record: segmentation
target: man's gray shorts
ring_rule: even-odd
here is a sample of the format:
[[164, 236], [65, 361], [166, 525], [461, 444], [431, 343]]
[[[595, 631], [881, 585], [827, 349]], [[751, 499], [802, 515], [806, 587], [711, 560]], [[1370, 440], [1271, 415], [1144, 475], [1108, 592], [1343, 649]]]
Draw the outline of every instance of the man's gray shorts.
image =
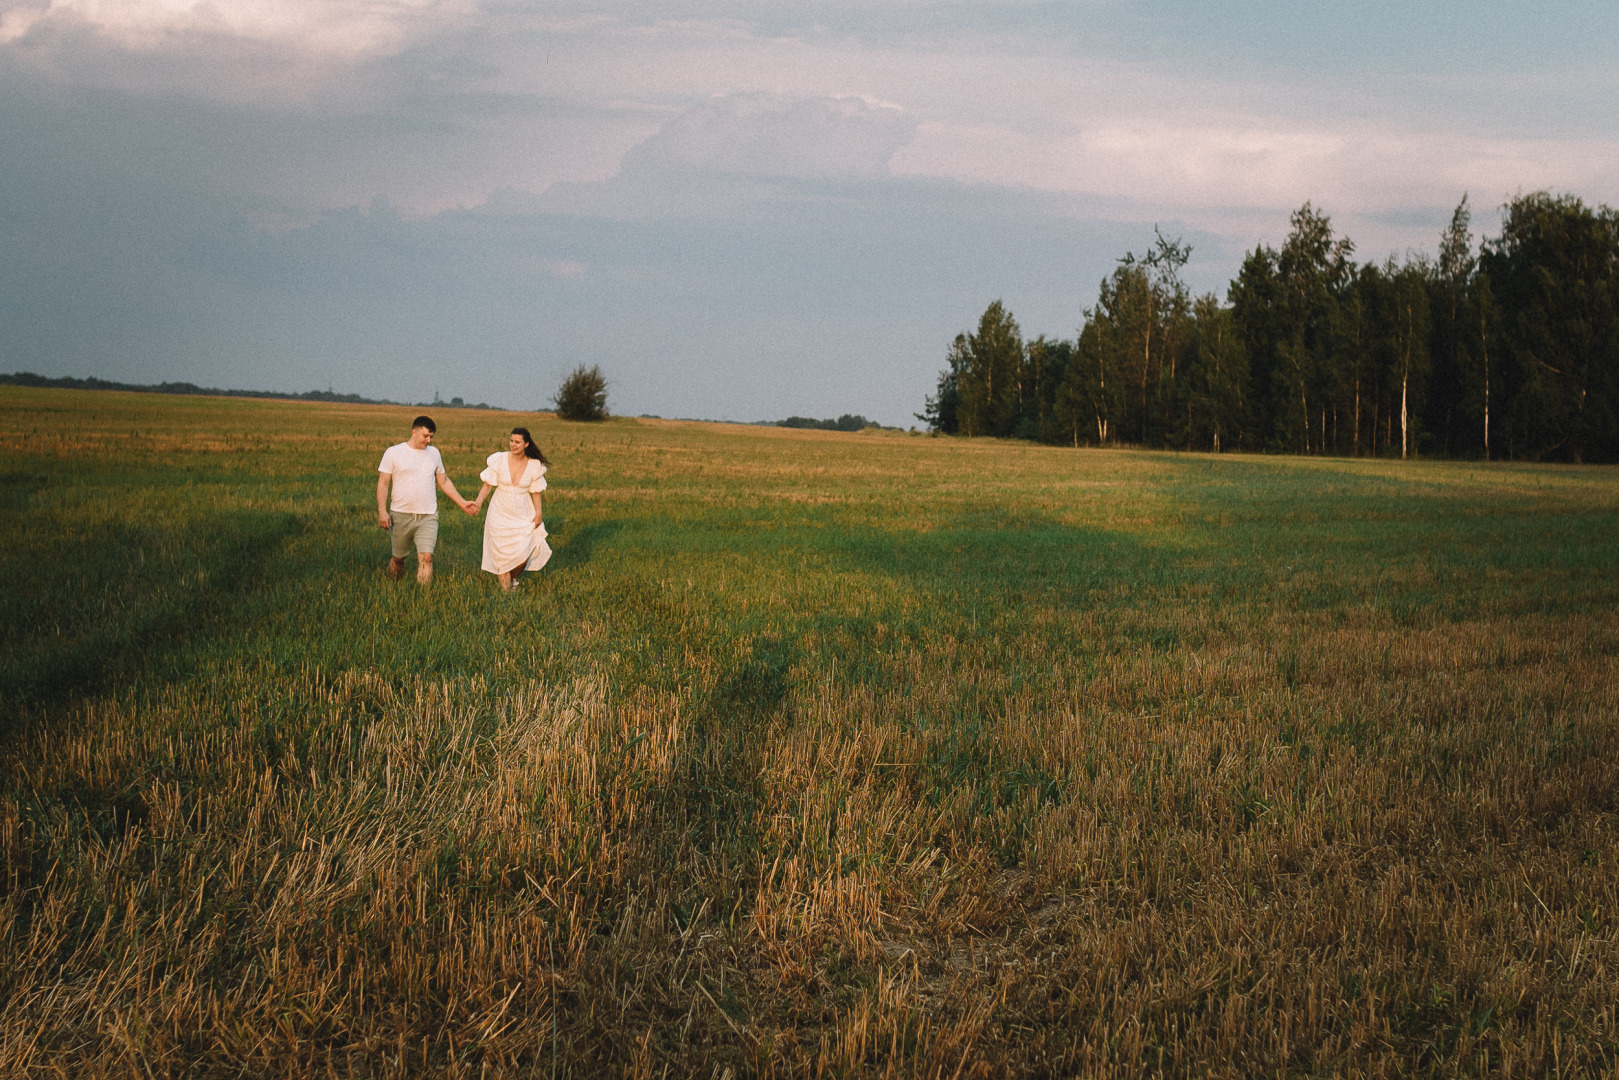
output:
[[416, 553], [431, 555], [435, 549], [438, 530], [438, 519], [436, 514], [419, 514], [392, 512], [391, 545], [394, 558], [403, 558], [409, 553], [413, 540]]

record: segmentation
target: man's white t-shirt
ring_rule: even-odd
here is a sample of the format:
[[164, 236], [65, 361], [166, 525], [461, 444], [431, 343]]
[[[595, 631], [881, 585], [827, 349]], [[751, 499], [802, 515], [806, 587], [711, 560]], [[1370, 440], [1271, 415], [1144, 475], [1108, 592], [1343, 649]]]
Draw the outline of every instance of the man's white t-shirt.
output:
[[445, 471], [439, 450], [432, 446], [417, 450], [406, 441], [389, 447], [383, 455], [378, 472], [392, 475], [392, 489], [390, 507], [392, 512], [416, 514], [436, 514], [436, 476]]

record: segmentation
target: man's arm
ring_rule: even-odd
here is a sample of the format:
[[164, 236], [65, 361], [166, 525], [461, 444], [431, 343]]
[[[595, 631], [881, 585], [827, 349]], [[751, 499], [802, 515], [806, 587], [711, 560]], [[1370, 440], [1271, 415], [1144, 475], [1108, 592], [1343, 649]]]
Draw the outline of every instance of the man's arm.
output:
[[391, 474], [379, 472], [376, 494], [379, 527], [385, 530], [391, 529], [391, 517], [387, 509], [387, 498]]
[[439, 471], [436, 475], [438, 486], [458, 507], [469, 513], [476, 513], [476, 508], [468, 509], [474, 505], [460, 495], [452, 481], [448, 477], [447, 472]]

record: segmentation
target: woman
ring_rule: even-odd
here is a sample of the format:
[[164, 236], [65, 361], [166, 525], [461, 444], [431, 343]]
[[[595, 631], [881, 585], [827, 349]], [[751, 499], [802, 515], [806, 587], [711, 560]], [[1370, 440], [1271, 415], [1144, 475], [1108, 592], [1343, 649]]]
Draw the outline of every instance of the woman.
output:
[[543, 523], [541, 493], [547, 486], [544, 478], [547, 462], [525, 427], [513, 428], [508, 441], [508, 450], [491, 454], [480, 477], [482, 487], [474, 503], [480, 510], [493, 491], [485, 524], [482, 569], [497, 575], [503, 591], [516, 591], [523, 570], [539, 570], [553, 554], [546, 541], [548, 535]]

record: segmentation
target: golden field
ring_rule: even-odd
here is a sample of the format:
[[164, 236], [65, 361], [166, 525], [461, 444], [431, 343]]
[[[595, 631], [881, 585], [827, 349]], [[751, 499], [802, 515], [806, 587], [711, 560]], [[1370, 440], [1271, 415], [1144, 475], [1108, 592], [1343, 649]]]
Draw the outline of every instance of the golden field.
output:
[[463, 494], [514, 423], [527, 424], [553, 461], [545, 508], [556, 558], [512, 597], [478, 570], [480, 524], [445, 504], [434, 586], [387, 580], [373, 500], [375, 462], [417, 409], [0, 388], [5, 647], [0, 666], [0, 1073], [19, 1076], [1580, 1076], [1619, 1069], [1619, 472], [1614, 469], [1066, 450], [1025, 444], [627, 419], [577, 426], [544, 415], [437, 409], [438, 443]]

